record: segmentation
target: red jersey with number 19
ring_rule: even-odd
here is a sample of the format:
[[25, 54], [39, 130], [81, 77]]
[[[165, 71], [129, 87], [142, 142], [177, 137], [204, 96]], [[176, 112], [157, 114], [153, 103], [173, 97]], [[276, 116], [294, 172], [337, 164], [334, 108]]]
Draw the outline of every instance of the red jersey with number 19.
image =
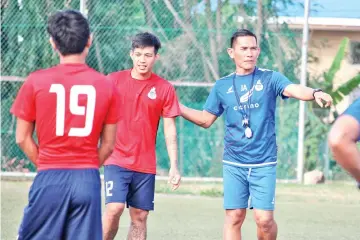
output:
[[35, 122], [39, 148], [39, 155], [37, 161], [37, 166], [38, 170], [52, 169], [66, 169], [99, 168], [99, 161], [97, 151], [97, 147], [100, 135], [104, 124], [115, 124], [118, 120], [118, 93], [114, 84], [110, 81], [102, 74], [92, 69], [85, 64], [60, 64], [51, 68], [37, 71], [30, 74], [22, 86], [10, 111], [18, 118], [31, 122]]
[[145, 80], [136, 80], [131, 77], [131, 70], [116, 72], [109, 75], [109, 77], [116, 85], [119, 92], [121, 105], [119, 121], [117, 127], [117, 134], [115, 148], [111, 156], [106, 160], [105, 165], [115, 165], [135, 171], [140, 172], [154, 174], [156, 173], [156, 163], [155, 146], [156, 138], [160, 117], [171, 118], [180, 115], [179, 105], [174, 87], [167, 81], [153, 73], [149, 79]]

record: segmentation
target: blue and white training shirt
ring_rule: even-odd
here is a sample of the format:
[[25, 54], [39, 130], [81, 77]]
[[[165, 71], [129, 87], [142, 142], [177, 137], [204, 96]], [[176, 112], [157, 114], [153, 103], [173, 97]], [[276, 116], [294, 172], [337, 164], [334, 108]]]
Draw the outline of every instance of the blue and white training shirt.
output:
[[[276, 100], [277, 96], [282, 96], [283, 99], [287, 98], [282, 95], [285, 88], [291, 83], [285, 76], [278, 72], [259, 68], [256, 69], [253, 85], [251, 87], [252, 77], [252, 73], [248, 75], [236, 75], [235, 80], [236, 89], [240, 98], [238, 102], [234, 92], [233, 81], [234, 73], [217, 80], [209, 95], [204, 107], [205, 110], [219, 117], [225, 112], [225, 127], [224, 146], [223, 163], [243, 167], [251, 167], [271, 165], [277, 163], [277, 149], [275, 127], [275, 120]], [[250, 109], [250, 124], [253, 134], [252, 138], [248, 139], [244, 132], [245, 128], [242, 124], [243, 114], [242, 110], [247, 108]], [[251, 103], [249, 106], [248, 99], [251, 96]]]

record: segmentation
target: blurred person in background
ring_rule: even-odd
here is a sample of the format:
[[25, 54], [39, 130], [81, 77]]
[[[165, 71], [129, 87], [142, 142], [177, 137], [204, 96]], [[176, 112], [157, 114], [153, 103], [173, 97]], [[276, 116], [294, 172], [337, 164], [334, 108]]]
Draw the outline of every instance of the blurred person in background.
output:
[[342, 115], [337, 118], [330, 131], [328, 137], [328, 141], [330, 148], [337, 163], [350, 173], [353, 178], [357, 181], [358, 188], [360, 188], [360, 152], [356, 144], [360, 139], [360, 97], [350, 105]]

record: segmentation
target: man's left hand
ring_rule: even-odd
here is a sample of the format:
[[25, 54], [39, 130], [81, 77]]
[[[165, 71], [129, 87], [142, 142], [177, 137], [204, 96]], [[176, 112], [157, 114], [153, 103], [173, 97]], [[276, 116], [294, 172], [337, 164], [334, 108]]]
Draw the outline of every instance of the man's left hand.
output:
[[321, 92], [317, 92], [314, 94], [315, 100], [320, 107], [324, 107], [324, 103], [322, 102], [325, 102], [325, 107], [327, 107], [331, 106], [333, 101], [332, 97], [328, 94], [324, 92], [320, 91]]

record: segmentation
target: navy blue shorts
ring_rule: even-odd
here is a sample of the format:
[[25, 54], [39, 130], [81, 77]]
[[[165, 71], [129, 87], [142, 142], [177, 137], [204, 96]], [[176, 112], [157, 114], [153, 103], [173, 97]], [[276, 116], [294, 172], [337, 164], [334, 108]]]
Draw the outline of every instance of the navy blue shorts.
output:
[[132, 207], [149, 211], [154, 209], [154, 202], [155, 180], [155, 174], [150, 174], [138, 172], [127, 169], [114, 165], [108, 165], [104, 167], [105, 189], [106, 203], [127, 203], [127, 207]]
[[76, 170], [72, 169], [70, 170], [46, 170], [38, 172], [30, 189], [29, 196], [29, 202], [24, 211], [24, 215], [19, 230], [19, 240], [39, 240], [82, 239], [102, 239], [101, 204], [101, 184], [99, 171], [96, 169], [82, 169]]

